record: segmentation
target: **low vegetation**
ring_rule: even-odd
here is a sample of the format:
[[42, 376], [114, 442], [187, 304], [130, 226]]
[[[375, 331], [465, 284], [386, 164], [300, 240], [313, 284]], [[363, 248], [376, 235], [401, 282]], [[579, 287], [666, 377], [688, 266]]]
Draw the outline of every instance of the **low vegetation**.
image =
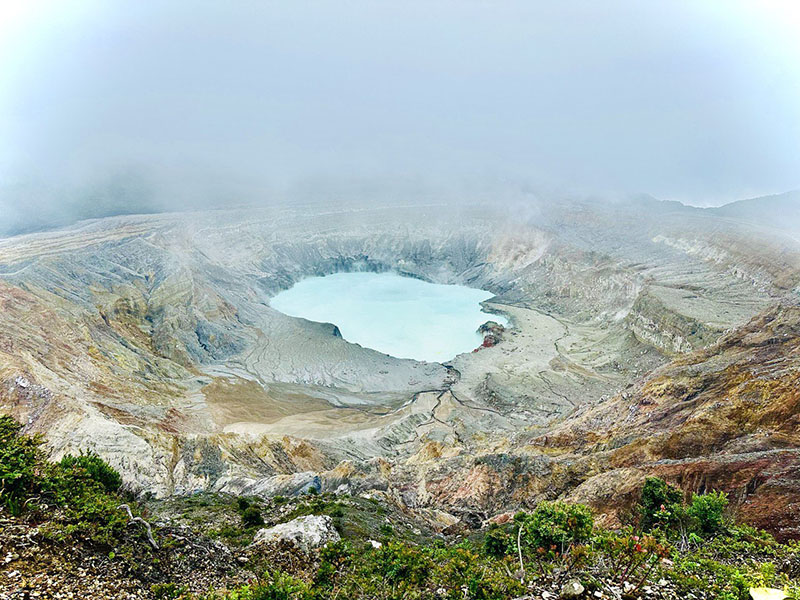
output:
[[0, 415], [0, 503], [11, 515], [19, 516], [24, 513], [27, 517], [44, 521], [43, 533], [57, 540], [71, 540], [84, 541], [100, 547], [112, 548], [119, 540], [121, 533], [131, 519], [126, 510], [120, 507], [126, 504], [136, 509], [137, 505], [119, 493], [122, 481], [119, 473], [94, 454], [65, 455], [60, 461], [53, 463], [46, 460], [40, 438], [21, 434], [21, 426], [9, 417]]
[[[67, 456], [55, 463], [47, 462], [38, 438], [21, 434], [20, 426], [8, 417], [0, 417], [0, 507], [16, 521], [34, 524], [52, 546], [81, 544], [116, 561], [129, 561], [129, 572], [149, 574], [140, 581], [149, 598], [208, 600], [446, 599], [502, 600], [547, 591], [557, 595], [566, 583], [581, 591], [577, 597], [593, 598], [682, 597], [746, 600], [751, 587], [775, 587], [797, 599], [800, 570], [800, 545], [777, 543], [770, 535], [730, 520], [726, 512], [728, 500], [724, 493], [693, 494], [687, 499], [681, 491], [660, 479], [648, 478], [630, 523], [615, 531], [598, 526], [590, 509], [580, 504], [541, 502], [532, 510], [501, 519], [476, 532], [446, 537], [421, 531], [388, 501], [324, 494], [291, 498], [236, 498], [207, 495], [164, 501], [158, 506], [195, 537], [188, 544], [214, 537], [242, 554], [239, 567], [250, 581], [221, 590], [177, 577], [171, 581], [158, 570], [176, 550], [176, 539], [185, 539], [156, 526], [153, 531], [159, 548], [150, 547], [146, 532], [148, 507], [124, 495], [119, 474], [93, 453]], [[249, 547], [256, 529], [310, 514], [330, 515], [343, 538], [306, 557], [284, 547], [253, 549]], [[215, 547], [212, 542], [203, 549], [208, 555]], [[130, 505], [131, 515], [119, 506]]]

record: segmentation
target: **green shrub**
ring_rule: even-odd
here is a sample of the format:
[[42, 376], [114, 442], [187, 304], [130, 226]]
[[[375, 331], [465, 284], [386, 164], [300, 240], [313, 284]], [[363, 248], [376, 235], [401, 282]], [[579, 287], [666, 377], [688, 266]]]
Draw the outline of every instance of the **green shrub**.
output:
[[715, 533], [722, 529], [724, 522], [723, 515], [728, 503], [728, 499], [726, 494], [722, 492], [713, 492], [701, 495], [693, 494], [690, 504], [687, 511], [690, 517], [695, 520], [700, 532], [708, 534]]
[[75, 470], [82, 469], [95, 481], [99, 483], [109, 492], [115, 492], [120, 488], [122, 481], [120, 474], [97, 455], [91, 452], [86, 453], [81, 453], [77, 456], [68, 454], [63, 457], [59, 464], [62, 468]]
[[467, 543], [462, 543], [457, 546], [443, 549], [435, 554], [434, 561], [437, 566], [432, 578], [436, 585], [445, 588], [445, 598], [456, 600], [465, 598], [480, 600], [503, 600], [521, 595], [525, 589], [521, 582], [513, 578], [507, 570], [508, 566], [498, 560], [484, 561], [476, 554]]
[[670, 526], [676, 524], [681, 517], [679, 508], [682, 506], [683, 496], [680, 490], [658, 477], [647, 477], [642, 490], [639, 506], [640, 518], [640, 525], [642, 529], [648, 531], [657, 526]]
[[174, 600], [179, 599], [185, 595], [187, 591], [187, 586], [179, 586], [174, 583], [159, 583], [151, 586], [151, 591], [156, 600]]
[[535, 548], [551, 549], [563, 551], [572, 544], [587, 540], [591, 535], [594, 523], [592, 513], [587, 506], [580, 504], [571, 504], [559, 502], [541, 502], [530, 514], [519, 513], [514, 517], [523, 529], [522, 538], [526, 545]]
[[12, 417], [0, 415], [0, 501], [14, 515], [21, 513], [25, 500], [38, 493], [39, 489], [39, 473], [45, 464], [44, 455], [40, 448], [42, 442], [40, 438], [21, 434], [22, 427]]
[[238, 497], [236, 501], [237, 507], [240, 512], [243, 512], [250, 507], [250, 502], [247, 498], [243, 497]]
[[697, 545], [702, 541], [698, 536], [714, 534], [720, 531], [724, 525], [724, 512], [728, 504], [727, 495], [722, 492], [713, 492], [706, 494], [692, 494], [691, 500], [688, 506], [684, 504], [682, 492], [659, 478], [649, 477], [645, 482], [638, 507], [641, 516], [640, 525], [643, 530], [661, 529], [668, 537], [678, 536], [686, 543]]
[[264, 525], [264, 520], [262, 516], [261, 512], [256, 506], [250, 506], [244, 510], [242, 514], [242, 518], [243, 524], [247, 527], [253, 527], [260, 526]]
[[247, 585], [221, 594], [211, 593], [203, 597], [206, 600], [311, 600], [312, 594], [308, 585], [300, 580], [282, 572], [277, 572], [272, 574], [268, 573], [264, 576], [270, 580], [265, 584]]
[[430, 560], [419, 548], [407, 545], [400, 542], [391, 541], [384, 544], [374, 552], [369, 554], [372, 559], [368, 569], [377, 573], [390, 583], [404, 582], [408, 584], [421, 585], [427, 578], [433, 565]]
[[487, 531], [483, 539], [482, 546], [483, 553], [489, 557], [500, 558], [507, 555], [513, 548], [513, 542], [510, 535], [498, 525], [493, 523]]
[[68, 461], [63, 464], [60, 462], [53, 465], [46, 479], [41, 482], [43, 492], [61, 509], [58, 528], [61, 534], [78, 536], [104, 546], [114, 546], [129, 521], [127, 515], [118, 508], [121, 502], [119, 497], [108, 492], [104, 484], [96, 480], [81, 464]]
[[337, 541], [339, 542], [330, 543], [320, 549], [320, 564], [314, 576], [314, 584], [321, 588], [327, 588], [333, 585], [337, 574], [347, 565], [351, 562], [351, 549], [345, 541]]
[[0, 418], [0, 498], [13, 514], [20, 514], [30, 501], [35, 499], [39, 503], [55, 505], [59, 510], [42, 531], [56, 538], [78, 536], [102, 545], [113, 546], [127, 523], [127, 516], [117, 508], [122, 501], [115, 493], [121, 485], [120, 474], [95, 454], [66, 455], [59, 463], [49, 463], [40, 449], [41, 441], [38, 437], [22, 434], [20, 425], [9, 417], [4, 416]]
[[306, 598], [311, 598], [311, 593], [307, 584], [296, 578], [281, 572], [272, 575], [271, 581], [266, 584], [255, 586], [252, 590], [248, 600], [302, 600]]

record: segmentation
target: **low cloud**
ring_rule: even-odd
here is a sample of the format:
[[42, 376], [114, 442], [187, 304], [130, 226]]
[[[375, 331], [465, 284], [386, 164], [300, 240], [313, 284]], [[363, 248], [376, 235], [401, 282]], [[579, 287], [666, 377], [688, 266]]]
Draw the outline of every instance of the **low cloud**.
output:
[[0, 63], [0, 231], [8, 233], [113, 213], [192, 209], [291, 200], [294, 194], [322, 195], [326, 185], [380, 190], [388, 199], [397, 182], [421, 194], [445, 189], [454, 196], [476, 187], [491, 196], [492, 186], [567, 186], [592, 191], [639, 192], [699, 204], [712, 204], [800, 187], [800, 46], [789, 25], [797, 22], [797, 11], [784, 2], [763, 10], [750, 2], [646, 3], [622, 0], [599, 4], [580, 2], [306, 2], [258, 3], [67, 1], [56, 4], [32, 2], [24, 14], [7, 14]]

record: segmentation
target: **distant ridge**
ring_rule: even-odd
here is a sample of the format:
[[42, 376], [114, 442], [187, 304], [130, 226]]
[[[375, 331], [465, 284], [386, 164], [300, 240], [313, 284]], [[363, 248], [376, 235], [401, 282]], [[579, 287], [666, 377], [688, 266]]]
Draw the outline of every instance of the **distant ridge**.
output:
[[786, 230], [795, 230], [800, 232], [800, 189], [780, 194], [760, 197], [733, 202], [720, 207], [704, 209], [717, 216], [745, 221]]

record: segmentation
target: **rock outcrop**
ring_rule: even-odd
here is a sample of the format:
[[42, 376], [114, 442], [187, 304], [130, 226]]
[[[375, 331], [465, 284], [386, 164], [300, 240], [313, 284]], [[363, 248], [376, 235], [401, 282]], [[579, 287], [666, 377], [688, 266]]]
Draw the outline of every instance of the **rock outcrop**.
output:
[[310, 552], [327, 544], [341, 539], [333, 524], [331, 517], [326, 515], [306, 515], [273, 527], [261, 529], [256, 533], [253, 543], [254, 545], [284, 541], [293, 544], [305, 552]]

